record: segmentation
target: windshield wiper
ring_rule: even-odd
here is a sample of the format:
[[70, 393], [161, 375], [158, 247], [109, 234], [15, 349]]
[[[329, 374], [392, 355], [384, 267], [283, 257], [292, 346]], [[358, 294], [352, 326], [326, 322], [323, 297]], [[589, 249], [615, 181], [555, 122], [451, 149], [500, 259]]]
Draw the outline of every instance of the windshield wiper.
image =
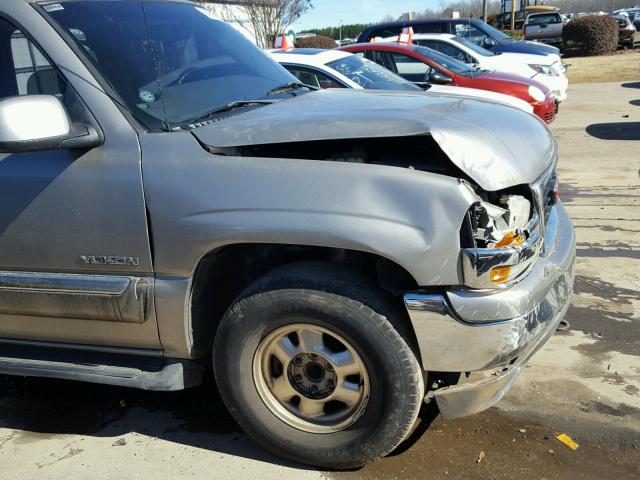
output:
[[267, 92], [267, 96], [273, 96], [278, 94], [290, 92], [298, 89], [303, 88], [317, 89], [317, 88], [304, 84], [300, 82], [291, 82], [286, 84], [276, 87]]
[[263, 99], [257, 99], [253, 100], [242, 100], [234, 101], [222, 106], [215, 109], [185, 123], [190, 125], [198, 123], [204, 121], [217, 114], [226, 112], [234, 109], [256, 104], [271, 104], [277, 102], [277, 100]]

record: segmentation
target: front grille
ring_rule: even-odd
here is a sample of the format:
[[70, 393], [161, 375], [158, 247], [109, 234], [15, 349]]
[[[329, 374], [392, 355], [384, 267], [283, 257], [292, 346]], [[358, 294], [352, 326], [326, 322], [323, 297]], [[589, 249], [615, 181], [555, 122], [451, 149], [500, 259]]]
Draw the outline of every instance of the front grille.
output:
[[555, 168], [544, 184], [542, 189], [543, 215], [545, 222], [549, 215], [551, 208], [556, 202], [557, 175]]
[[542, 232], [544, 233], [544, 227], [546, 224], [552, 207], [556, 202], [557, 174], [554, 167], [546, 172], [533, 183], [531, 187], [536, 209], [541, 219]]

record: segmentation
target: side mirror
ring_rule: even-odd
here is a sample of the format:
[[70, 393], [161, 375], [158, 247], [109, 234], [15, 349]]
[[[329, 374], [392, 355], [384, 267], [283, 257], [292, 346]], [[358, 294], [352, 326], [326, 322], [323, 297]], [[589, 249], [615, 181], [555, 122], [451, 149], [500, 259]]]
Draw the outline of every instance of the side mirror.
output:
[[429, 75], [429, 81], [434, 84], [443, 85], [451, 84], [454, 80], [452, 78], [442, 73], [435, 70]]
[[0, 100], [0, 153], [12, 153], [81, 148], [92, 148], [102, 143], [102, 136], [92, 127], [79, 124], [71, 124], [65, 109], [59, 99], [50, 95], [26, 95]]
[[489, 49], [490, 49], [496, 46], [498, 44], [497, 43], [494, 39], [489, 37], [485, 37], [483, 41], [483, 47]]

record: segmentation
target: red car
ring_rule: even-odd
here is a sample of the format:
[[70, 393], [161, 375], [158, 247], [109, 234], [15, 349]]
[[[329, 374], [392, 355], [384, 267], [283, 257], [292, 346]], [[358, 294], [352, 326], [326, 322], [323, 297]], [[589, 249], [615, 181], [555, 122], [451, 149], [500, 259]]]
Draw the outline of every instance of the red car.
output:
[[529, 103], [533, 108], [535, 114], [549, 124], [554, 120], [557, 107], [549, 89], [544, 85], [531, 79], [511, 74], [478, 70], [453, 58], [426, 47], [411, 44], [374, 42], [363, 44], [357, 44], [341, 47], [340, 50], [361, 54], [412, 82], [418, 85], [445, 84], [492, 91], [517, 97]]

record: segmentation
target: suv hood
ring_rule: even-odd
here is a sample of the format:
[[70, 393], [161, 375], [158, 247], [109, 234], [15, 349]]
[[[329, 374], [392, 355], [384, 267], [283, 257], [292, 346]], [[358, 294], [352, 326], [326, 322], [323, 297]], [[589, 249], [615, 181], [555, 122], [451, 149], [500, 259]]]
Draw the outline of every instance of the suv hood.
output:
[[207, 146], [222, 148], [284, 143], [344, 139], [358, 139], [430, 135], [454, 164], [486, 191], [495, 191], [515, 185], [531, 183], [555, 162], [556, 150], [555, 140], [544, 124], [536, 117], [518, 109], [490, 101], [470, 98], [463, 95], [436, 93], [426, 95], [420, 92], [395, 92], [345, 89], [316, 91], [256, 109], [192, 130], [199, 141]]

